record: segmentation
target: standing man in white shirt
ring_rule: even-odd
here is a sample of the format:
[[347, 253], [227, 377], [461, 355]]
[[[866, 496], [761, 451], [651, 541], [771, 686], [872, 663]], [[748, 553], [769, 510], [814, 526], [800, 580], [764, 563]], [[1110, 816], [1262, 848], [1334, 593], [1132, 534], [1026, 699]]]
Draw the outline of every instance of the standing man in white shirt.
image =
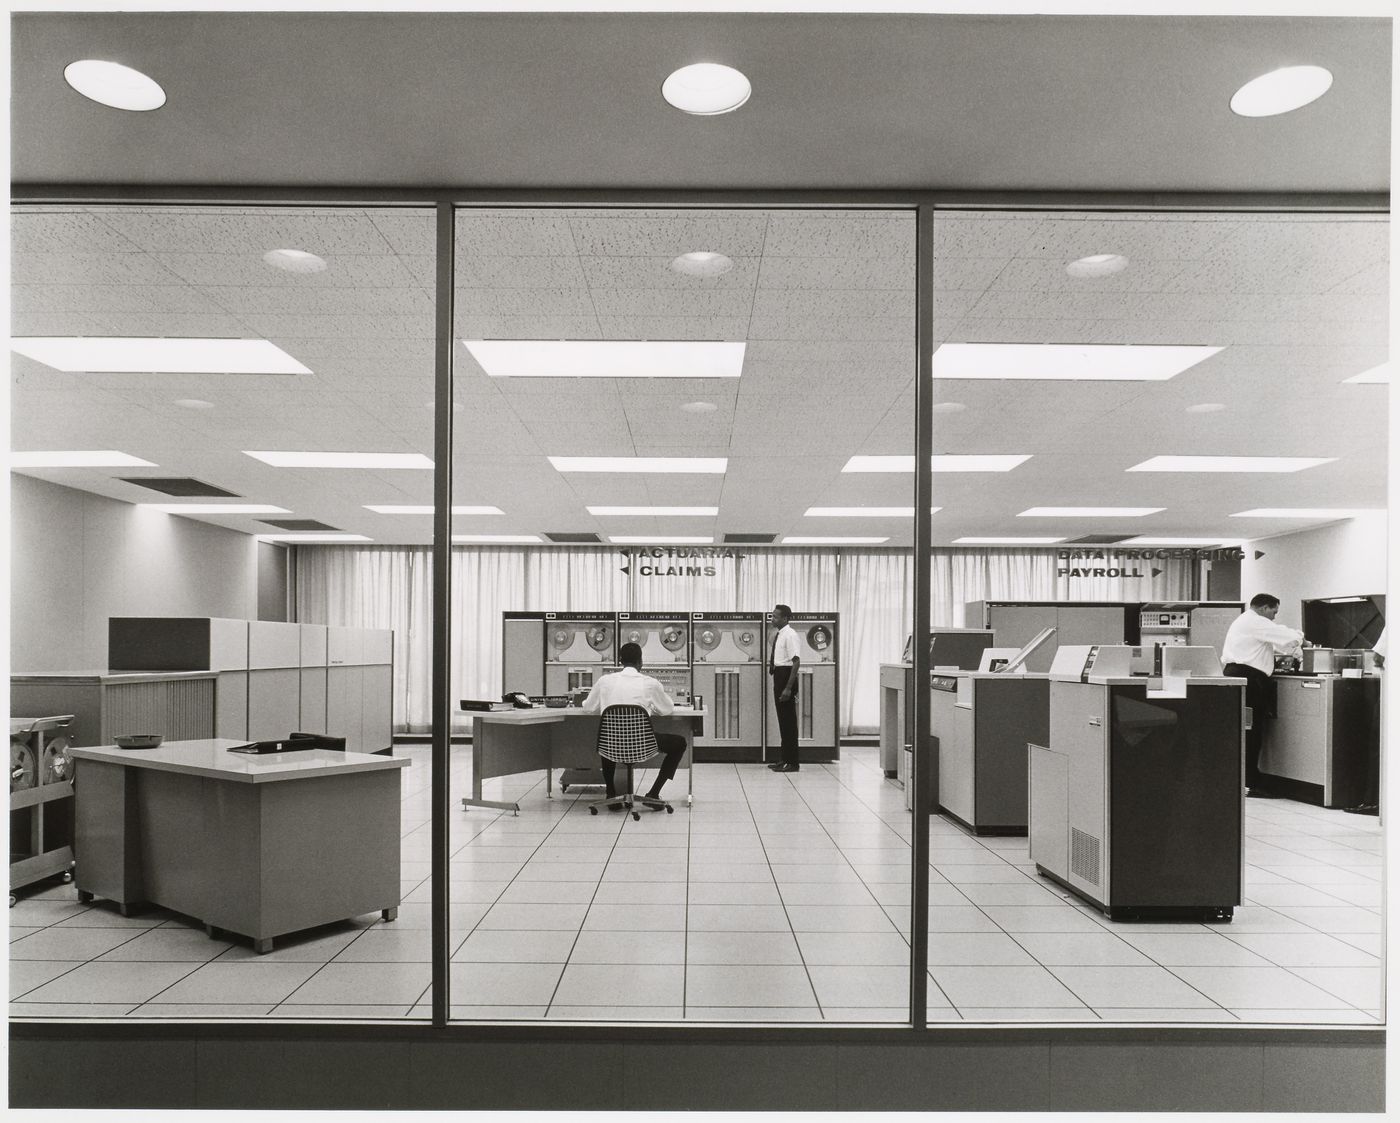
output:
[[772, 624], [776, 629], [770, 652], [769, 668], [781, 739], [781, 762], [768, 765], [774, 772], [796, 772], [800, 770], [798, 741], [797, 694], [800, 662], [798, 637], [790, 625], [792, 611], [787, 604], [775, 604], [771, 614]]
[[1252, 726], [1246, 735], [1245, 781], [1249, 796], [1269, 798], [1269, 794], [1259, 787], [1260, 776], [1258, 763], [1262, 747], [1263, 724], [1267, 713], [1272, 710], [1275, 687], [1272, 677], [1275, 654], [1294, 654], [1303, 645], [1303, 632], [1274, 622], [1280, 605], [1279, 598], [1266, 593], [1260, 593], [1251, 598], [1248, 609], [1230, 625], [1223, 644], [1222, 655], [1224, 675], [1246, 678], [1246, 705], [1252, 709]]
[[[619, 650], [620, 671], [604, 675], [595, 682], [581, 708], [586, 713], [600, 713], [610, 705], [626, 704], [642, 706], [652, 715], [668, 715], [674, 713], [674, 703], [659, 681], [641, 673], [642, 649], [637, 643], [625, 643]], [[656, 733], [658, 750], [665, 756], [656, 779], [646, 796], [659, 800], [662, 787], [673, 777], [686, 750], [686, 738], [675, 734]], [[615, 797], [615, 762], [601, 757], [602, 768], [608, 797]]]

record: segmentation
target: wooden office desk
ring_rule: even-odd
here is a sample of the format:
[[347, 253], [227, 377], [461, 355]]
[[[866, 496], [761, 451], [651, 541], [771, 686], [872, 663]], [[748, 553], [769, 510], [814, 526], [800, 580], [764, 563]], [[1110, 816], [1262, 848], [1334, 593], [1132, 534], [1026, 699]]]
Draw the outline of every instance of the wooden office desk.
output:
[[139, 902], [151, 902], [201, 920], [212, 937], [220, 929], [251, 937], [258, 953], [270, 951], [275, 936], [374, 911], [395, 920], [400, 899], [400, 773], [407, 759], [325, 750], [309, 750], [262, 756], [227, 752], [237, 739], [171, 741], [149, 751], [87, 746], [68, 750], [76, 762], [75, 882], [81, 901], [101, 896], [117, 902], [124, 916]]
[[[472, 750], [473, 754], [472, 796], [461, 799], [463, 808], [480, 807], [519, 812], [519, 803], [482, 799], [482, 780], [543, 770], [546, 774], [546, 798], [552, 798], [552, 771], [557, 768], [595, 770], [600, 767], [596, 749], [600, 713], [584, 713], [578, 708], [538, 709], [491, 712], [473, 712]], [[657, 734], [670, 733], [684, 736], [688, 745], [680, 765], [688, 774], [687, 804], [693, 803], [693, 777], [692, 762], [694, 737], [708, 711], [678, 706], [672, 715], [653, 715], [652, 722]]]

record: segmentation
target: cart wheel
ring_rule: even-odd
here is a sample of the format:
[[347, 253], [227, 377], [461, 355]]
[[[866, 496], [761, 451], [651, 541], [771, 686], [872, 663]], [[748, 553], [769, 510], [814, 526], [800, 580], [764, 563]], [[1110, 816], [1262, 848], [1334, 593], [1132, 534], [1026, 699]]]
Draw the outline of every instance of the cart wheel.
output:
[[590, 814], [596, 816], [598, 812], [596, 807], [590, 806]]
[[63, 884], [70, 884], [73, 880], [73, 874], [71, 870], [63, 871], [61, 879]]
[[9, 899], [9, 907], [14, 908], [17, 902], [17, 898], [14, 894], [10, 894]]
[[640, 821], [640, 817], [641, 817], [639, 812], [633, 811], [632, 814], [632, 818], [636, 821]]
[[674, 809], [669, 803], [666, 807], [666, 814], [670, 814], [674, 813]]

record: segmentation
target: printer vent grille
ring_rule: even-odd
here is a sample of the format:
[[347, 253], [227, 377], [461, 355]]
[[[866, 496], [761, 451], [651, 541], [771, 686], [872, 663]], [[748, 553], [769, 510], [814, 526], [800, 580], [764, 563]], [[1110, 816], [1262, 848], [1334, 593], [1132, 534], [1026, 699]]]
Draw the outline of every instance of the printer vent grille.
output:
[[1070, 872], [1094, 885], [1100, 885], [1100, 868], [1101, 840], [1075, 828], [1071, 828]]

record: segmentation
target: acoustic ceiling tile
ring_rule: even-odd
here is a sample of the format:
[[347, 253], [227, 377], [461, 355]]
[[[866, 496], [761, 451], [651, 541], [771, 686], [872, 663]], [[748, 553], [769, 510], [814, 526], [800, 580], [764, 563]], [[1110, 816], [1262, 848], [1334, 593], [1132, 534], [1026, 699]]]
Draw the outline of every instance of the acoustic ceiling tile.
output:
[[907, 292], [911, 298], [916, 284], [916, 274], [909, 259], [904, 257], [894, 260], [848, 257], [770, 257], [763, 258], [758, 287], [767, 290], [899, 290]]
[[336, 287], [302, 288], [267, 284], [265, 279], [263, 284], [240, 286], [212, 285], [200, 290], [228, 312], [237, 315], [272, 313], [307, 316], [340, 315], [432, 315], [431, 297], [418, 287]]
[[456, 333], [459, 338], [488, 339], [582, 339], [616, 338], [600, 331], [598, 318], [593, 314], [564, 316], [531, 315], [525, 316], [479, 315], [460, 309], [456, 318]]
[[1020, 248], [1018, 257], [1050, 259], [1064, 264], [1094, 254], [1120, 254], [1132, 260], [1146, 258], [1158, 261], [1198, 260], [1220, 250], [1229, 231], [1217, 223], [1202, 222], [1190, 217], [1138, 218], [1130, 216], [1100, 216], [1080, 220], [1044, 219], [1031, 239]]
[[436, 216], [434, 210], [427, 208], [386, 208], [366, 211], [366, 216], [396, 255], [431, 255], [435, 252], [436, 240]]
[[580, 286], [569, 288], [457, 288], [456, 309], [459, 317], [560, 317], [579, 316], [592, 317], [597, 310], [588, 292]]
[[912, 262], [915, 248], [915, 223], [912, 213], [843, 212], [825, 215], [806, 212], [776, 212], [770, 216], [763, 248], [765, 257], [805, 257], [875, 258], [889, 262]]
[[180, 283], [181, 278], [148, 255], [137, 253], [68, 253], [60, 251], [41, 251], [37, 252], [14, 252], [11, 257], [11, 284], [76, 285], [166, 285]]
[[103, 314], [101, 318], [109, 327], [104, 334], [133, 337], [243, 338], [265, 336], [259, 330], [248, 325], [242, 318], [220, 313], [132, 313], [115, 312]]
[[659, 213], [632, 212], [625, 216], [575, 212], [569, 219], [578, 253], [582, 256], [665, 257], [669, 259], [691, 251], [718, 252], [732, 258], [757, 256], [765, 251], [764, 230], [769, 221], [766, 215], [738, 211], [715, 213], [674, 211]]
[[160, 210], [110, 212], [103, 217], [108, 226], [144, 252], [157, 253], [262, 254], [278, 248], [292, 248], [314, 253], [324, 258], [337, 254], [384, 255], [391, 249], [368, 216], [358, 211], [307, 213], [286, 210], [244, 211], [234, 208], [213, 208], [197, 213], [172, 213]]
[[750, 337], [748, 315], [730, 316], [665, 316], [609, 315], [598, 317], [603, 339], [716, 340], [740, 341]]
[[935, 258], [1008, 259], [1018, 255], [1018, 251], [1034, 236], [1042, 220], [1039, 216], [1031, 214], [1008, 216], [993, 213], [968, 211], [959, 213], [943, 212], [935, 215], [933, 234]]
[[823, 340], [896, 342], [905, 341], [911, 346], [915, 338], [916, 319], [911, 310], [910, 315], [881, 317], [786, 315], [754, 316], [749, 325], [749, 336], [754, 339], [777, 340]]
[[265, 338], [273, 337], [363, 339], [387, 340], [396, 339], [432, 339], [434, 334], [434, 317], [430, 314], [379, 315], [375, 314], [358, 315], [340, 314], [311, 315], [256, 313], [243, 318], [252, 331]]
[[913, 290], [892, 289], [863, 291], [859, 290], [760, 289], [753, 298], [753, 314], [756, 319], [786, 316], [837, 316], [849, 318], [912, 317], [917, 314]]
[[489, 257], [520, 256], [540, 256], [545, 257], [576, 256], [579, 251], [575, 245], [568, 218], [564, 213], [546, 210], [512, 211], [473, 210], [459, 210], [456, 215], [455, 243], [457, 255]]
[[708, 292], [753, 289], [758, 278], [760, 257], [731, 257], [733, 264], [728, 272], [713, 276], [700, 276], [679, 272], [672, 268], [673, 257], [623, 256], [602, 257], [592, 256], [577, 259], [588, 285], [592, 289], [668, 290], [673, 289], [697, 292]]
[[552, 257], [536, 256], [500, 256], [486, 257], [463, 252], [459, 249], [455, 263], [455, 282], [459, 289], [580, 289], [586, 286], [585, 272], [578, 258], [571, 256]]
[[[1104, 292], [1137, 292], [1156, 293], [1167, 289], [1188, 264], [1180, 261], [1130, 258], [1127, 266], [1118, 272], [1099, 277], [1075, 277], [1066, 272], [1067, 263], [1054, 258], [1018, 258], [1003, 262], [988, 287], [996, 291], [1028, 293], [1065, 291], [1081, 293]], [[937, 265], [935, 263], [935, 286], [940, 287]]]
[[1389, 291], [1390, 277], [1390, 268], [1388, 260], [1380, 260], [1366, 267], [1327, 290], [1329, 294], [1378, 296], [1385, 299]]
[[731, 323], [750, 315], [754, 302], [754, 293], [746, 288], [687, 289], [668, 287], [651, 291], [635, 289], [592, 289], [590, 293], [592, 305], [600, 317], [694, 318], [707, 317], [722, 318]]
[[89, 313], [39, 312], [16, 312], [12, 313], [10, 321], [10, 333], [12, 337], [49, 336], [103, 336], [117, 334], [108, 317]]
[[10, 244], [12, 253], [71, 253], [85, 255], [109, 253], [137, 253], [141, 248], [99, 216], [72, 209], [61, 209], [39, 212], [14, 209], [10, 218]]
[[194, 253], [186, 252], [143, 255], [142, 259], [158, 264], [168, 273], [192, 285], [277, 287], [288, 292], [300, 292], [330, 288], [402, 288], [417, 285], [417, 279], [401, 260], [393, 256], [330, 255], [327, 269], [318, 273], [293, 274], [280, 270], [264, 261], [261, 253], [251, 251], [238, 254]]

